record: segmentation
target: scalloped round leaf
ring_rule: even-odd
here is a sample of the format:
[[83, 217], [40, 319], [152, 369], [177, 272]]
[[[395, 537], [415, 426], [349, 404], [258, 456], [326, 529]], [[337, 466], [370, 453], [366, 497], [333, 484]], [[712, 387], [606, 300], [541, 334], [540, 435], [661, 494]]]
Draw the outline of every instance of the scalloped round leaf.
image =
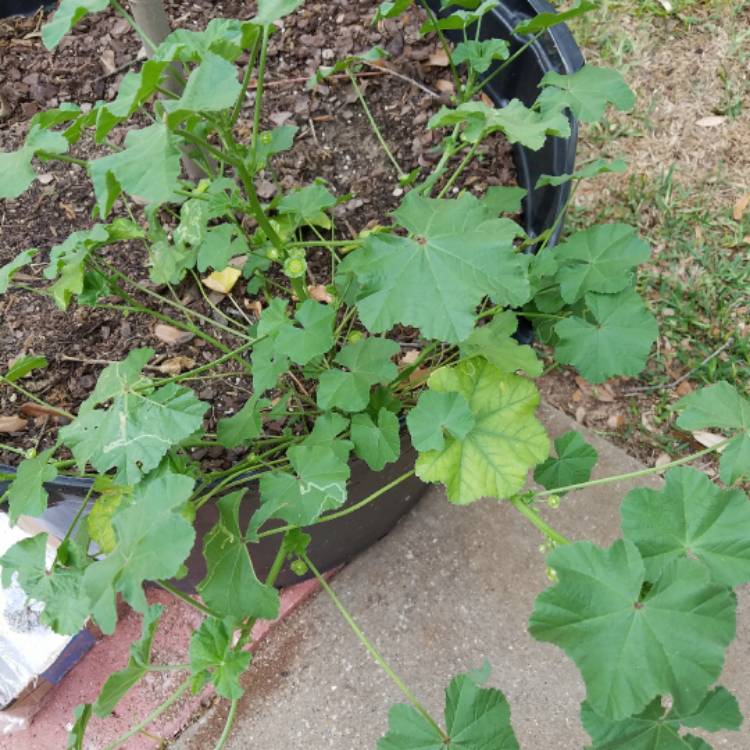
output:
[[261, 25], [269, 25], [294, 12], [297, 8], [301, 6], [304, 0], [258, 0], [258, 11], [255, 17], [252, 19], [254, 23]]
[[623, 224], [605, 224], [592, 227], [574, 234], [554, 249], [554, 256], [560, 265], [557, 274], [561, 295], [565, 302], [571, 304], [580, 299], [588, 292], [616, 293], [631, 285], [631, 270], [650, 258], [650, 246], [636, 234], [634, 227]]
[[61, 0], [51, 19], [43, 25], [41, 33], [44, 46], [49, 50], [53, 49], [75, 24], [88, 13], [103, 11], [109, 6], [109, 0]]
[[590, 750], [701, 750], [710, 747], [694, 736], [681, 734], [683, 727], [700, 728], [709, 731], [738, 730], [743, 720], [736, 699], [724, 688], [718, 687], [710, 691], [694, 711], [684, 714], [675, 710], [664, 710], [661, 698], [655, 698], [643, 712], [620, 721], [614, 721], [597, 713], [588, 703], [584, 702], [581, 707], [581, 721], [594, 742]]
[[415, 407], [409, 411], [406, 419], [411, 438], [412, 445], [419, 451], [440, 450], [444, 447], [444, 430], [461, 441], [475, 425], [475, 420], [468, 403], [462, 394], [456, 392], [444, 393], [429, 389], [422, 392]]
[[244, 691], [239, 682], [241, 676], [249, 665], [252, 658], [251, 653], [233, 645], [233, 637], [234, 633], [229, 621], [222, 621], [212, 617], [205, 620], [192, 636], [189, 648], [190, 669], [194, 676], [201, 678], [205, 676], [214, 686], [220, 696], [232, 700], [241, 697]]
[[615, 375], [635, 376], [642, 371], [658, 332], [656, 320], [646, 307], [639, 295], [633, 289], [626, 289], [616, 294], [604, 294], [590, 293], [585, 296], [585, 301], [594, 323], [580, 317], [566, 318], [555, 325], [554, 329], [559, 339], [554, 352], [559, 363], [574, 365], [584, 378], [591, 383], [600, 383]]
[[622, 535], [637, 545], [644, 560], [648, 579], [655, 580], [672, 560], [686, 556], [696, 558], [706, 565], [715, 581], [731, 587], [750, 581], [750, 503], [742, 490], [724, 490], [717, 486], [703, 473], [691, 468], [680, 467], [667, 471], [665, 487], [660, 491], [644, 488], [633, 490], [626, 495], [621, 505]]
[[736, 598], [728, 588], [711, 581], [708, 570], [698, 561], [685, 559], [674, 560], [646, 594], [642, 595], [647, 578], [644, 563], [635, 544], [627, 540], [618, 540], [608, 549], [601, 549], [587, 541], [558, 547], [548, 557], [547, 562], [557, 573], [559, 582], [538, 596], [528, 629], [537, 640], [551, 642], [561, 648], [578, 666], [587, 688], [587, 700], [596, 712], [615, 720], [621, 720], [641, 711], [658, 695], [673, 694], [677, 711], [690, 711], [696, 708], [722, 670], [726, 648], [736, 635]]
[[586, 482], [590, 479], [592, 469], [596, 465], [598, 458], [598, 452], [576, 431], [570, 431], [555, 439], [554, 444], [557, 458], [551, 457], [534, 469], [534, 480], [549, 490], [554, 490], [561, 487]]
[[23, 459], [18, 466], [15, 477], [8, 488], [7, 495], [11, 524], [15, 524], [20, 515], [40, 516], [46, 511], [48, 495], [44, 485], [57, 477], [57, 469], [48, 462], [56, 450], [52, 448], [44, 451], [35, 456]]
[[510, 53], [509, 46], [506, 40], [498, 39], [489, 39], [482, 41], [465, 41], [456, 45], [452, 55], [454, 64], [467, 63], [469, 67], [478, 73], [485, 73], [495, 60], [507, 60]]
[[32, 165], [32, 159], [38, 152], [45, 152], [53, 154], [62, 154], [67, 152], [69, 144], [65, 137], [60, 133], [43, 129], [36, 122], [30, 129], [23, 145], [20, 149], [10, 152], [0, 152], [0, 198], [7, 199], [12, 199], [16, 198], [26, 191], [36, 178], [36, 173]]
[[547, 72], [538, 85], [544, 89], [537, 100], [543, 112], [550, 110], [557, 111], [567, 106], [579, 120], [590, 123], [601, 119], [609, 102], [621, 111], [629, 111], [635, 106], [635, 95], [619, 72], [610, 68], [602, 68], [587, 64], [575, 73], [562, 75], [554, 71]]
[[544, 428], [534, 415], [539, 403], [539, 394], [533, 382], [519, 376], [503, 372], [481, 357], [461, 362], [454, 367], [442, 367], [431, 374], [428, 384], [431, 390], [443, 393], [459, 393], [467, 401], [474, 420], [474, 426], [460, 439], [453, 435], [447, 435], [443, 448], [420, 453], [416, 463], [416, 474], [425, 481], [440, 482], [446, 485], [448, 500], [458, 504], [467, 504], [483, 497], [506, 498], [523, 487], [529, 469], [545, 459], [549, 451], [549, 440]]
[[375, 471], [380, 471], [385, 465], [394, 461], [400, 456], [399, 421], [395, 414], [385, 408], [381, 408], [378, 413], [376, 423], [366, 412], [353, 415], [351, 422], [351, 437], [356, 455], [367, 463], [369, 467]]

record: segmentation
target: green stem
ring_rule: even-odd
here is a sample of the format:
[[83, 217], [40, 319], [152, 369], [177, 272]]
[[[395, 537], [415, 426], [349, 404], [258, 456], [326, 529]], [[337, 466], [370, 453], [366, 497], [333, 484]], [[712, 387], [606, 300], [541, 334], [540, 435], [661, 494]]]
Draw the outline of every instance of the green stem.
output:
[[17, 448], [0, 442], [0, 450], [10, 452], [20, 456], [26, 457], [26, 451]]
[[439, 161], [425, 180], [417, 189], [422, 194], [429, 197], [433, 188], [437, 181], [445, 170], [448, 162], [457, 151], [456, 146], [457, 139], [460, 131], [460, 124], [457, 124], [448, 138]]
[[231, 730], [235, 720], [239, 699], [236, 698], [231, 701], [229, 713], [228, 713], [222, 733], [215, 747], [215, 750], [222, 750], [231, 732]]
[[648, 476], [662, 473], [669, 469], [685, 464], [710, 453], [719, 451], [734, 438], [727, 438], [717, 444], [666, 464], [627, 473], [560, 487], [534, 493], [534, 498], [539, 498], [570, 491]]
[[166, 580], [158, 580], [157, 582], [160, 587], [185, 603], [189, 606], [199, 611], [205, 615], [216, 617], [220, 619], [220, 615], [196, 599], [190, 596]]
[[194, 379], [205, 371], [213, 369], [231, 359], [236, 359], [236, 357], [254, 346], [258, 342], [267, 337], [261, 336], [238, 347], [224, 354], [217, 359], [181, 374], [153, 381], [152, 385], [157, 386], [172, 382], [179, 382], [183, 380], [187, 380]]
[[427, 4], [426, 0], [419, 0], [419, 3], [425, 11], [434, 27], [435, 33], [436, 31], [441, 46], [448, 59], [456, 93], [456, 97], [460, 99], [462, 96], [462, 90], [461, 79], [452, 57], [450, 45], [442, 30], [438, 26], [438, 19], [431, 7]]
[[57, 562], [60, 550], [63, 549], [65, 543], [70, 537], [74, 529], [86, 508], [87, 507], [94, 489], [94, 484], [92, 483], [87, 492], [82, 502], [81, 506], [76, 513], [73, 519], [69, 525], [63, 538], [57, 548], [57, 552], [55, 558], [55, 562]]
[[229, 119], [230, 128], [234, 126], [238, 119], [246, 96], [254, 67], [255, 59], [258, 48], [258, 39], [256, 35], [256, 38], [251, 49], [248, 54], [248, 58], [245, 73], [242, 81], [241, 90]]
[[349, 78], [373, 132], [385, 153], [395, 168], [399, 178], [403, 178], [406, 174], [402, 169], [386, 142], [373, 116], [354, 75], [348, 67], [346, 71]]
[[510, 503], [546, 537], [556, 543], [561, 545], [570, 543], [570, 540], [558, 532], [546, 523], [540, 516], [536, 510], [529, 505], [521, 498], [517, 496], [510, 498]]
[[[312, 525], [315, 525], [335, 520], [355, 512], [374, 501], [381, 496], [415, 474], [415, 470], [412, 469], [398, 477], [394, 480], [375, 491], [362, 500], [353, 505], [336, 512], [322, 516]], [[262, 538], [290, 531], [298, 527], [290, 525], [278, 527], [259, 533], [257, 537]]]
[[147, 670], [151, 672], [159, 672], [182, 671], [189, 671], [191, 668], [189, 663], [185, 663], [181, 664], [153, 665], [155, 664], [148, 665]]
[[43, 151], [39, 151], [35, 155], [42, 160], [46, 161], [50, 161], [54, 160], [77, 165], [86, 168], [90, 162], [73, 157], [66, 154], [57, 154]]
[[250, 151], [251, 155], [251, 163], [255, 166], [256, 160], [257, 144], [260, 131], [260, 124], [264, 91], [264, 85], [270, 35], [270, 25], [263, 26], [261, 48], [258, 69], [258, 76], [255, 95], [253, 122]]
[[309, 296], [305, 282], [305, 276], [298, 276], [290, 279], [293, 292], [299, 301], [307, 300]]
[[132, 727], [126, 732], [102, 749], [104, 750], [115, 750], [120, 747], [132, 737], [142, 731], [179, 700], [182, 695], [188, 690], [193, 680], [192, 676], [181, 683], [172, 695], [164, 701], [146, 716], [146, 718]]
[[394, 683], [410, 703], [435, 730], [441, 737], [446, 744], [451, 740], [426, 709], [369, 640], [324, 578], [306, 554], [302, 554], [301, 558], [313, 573], [321, 586], [330, 598], [356, 636], [377, 663]]
[[75, 419], [75, 415], [61, 408], [52, 406], [52, 405], [41, 399], [15, 382], [7, 379], [6, 377], [0, 375], [0, 383], [7, 385], [23, 395], [27, 398], [41, 406], [43, 406], [53, 412], [71, 419]]
[[437, 198], [441, 200], [445, 195], [455, 183], [465, 169], [474, 157], [481, 143], [481, 139], [474, 144], [472, 146], [459, 164], [454, 172], [438, 194]]

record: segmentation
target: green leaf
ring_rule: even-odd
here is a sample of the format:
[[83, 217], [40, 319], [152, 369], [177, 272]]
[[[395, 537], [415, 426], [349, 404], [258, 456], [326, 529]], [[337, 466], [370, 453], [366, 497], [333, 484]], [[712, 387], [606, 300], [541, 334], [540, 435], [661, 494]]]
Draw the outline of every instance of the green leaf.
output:
[[297, 309], [294, 317], [301, 327], [294, 326], [290, 323], [278, 328], [275, 335], [275, 341], [277, 350], [294, 362], [300, 365], [305, 365], [313, 359], [328, 352], [334, 344], [333, 326], [335, 318], [335, 310], [327, 305], [311, 300], [305, 300]]
[[384, 384], [396, 377], [398, 369], [391, 359], [399, 350], [399, 345], [392, 340], [375, 337], [362, 339], [352, 344], [347, 344], [335, 357], [335, 362], [348, 368], [348, 371], [337, 369], [328, 369], [321, 375], [317, 392], [317, 404], [322, 409], [327, 410], [335, 407], [346, 411], [355, 412], [365, 409], [369, 400], [370, 387], [378, 383]]
[[410, 237], [376, 233], [369, 235], [362, 246], [349, 254], [340, 266], [340, 271], [353, 273], [363, 287], [356, 304], [365, 327], [375, 333], [386, 331], [397, 323], [418, 327], [424, 337], [456, 343], [467, 338], [474, 325], [476, 307], [485, 296], [490, 296], [496, 304], [519, 306], [528, 300], [530, 291], [524, 265], [513, 250], [513, 241], [522, 231], [511, 220], [495, 218], [488, 207], [470, 194], [464, 193], [456, 199], [432, 199], [423, 197], [413, 191], [408, 193], [394, 216], [398, 224], [409, 231]]
[[449, 748], [456, 750], [518, 750], [519, 746], [511, 725], [510, 708], [503, 694], [495, 688], [483, 688], [478, 685], [488, 678], [488, 674], [465, 673], [453, 678], [445, 693], [445, 717], [448, 739], [444, 739], [436, 727], [410, 705], [394, 704], [389, 713], [389, 732], [378, 741], [377, 750], [445, 750]]
[[494, 60], [506, 60], [510, 53], [507, 41], [499, 39], [490, 39], [483, 41], [467, 41], [459, 43], [455, 48], [452, 55], [454, 64], [467, 63], [471, 69], [478, 73], [486, 72]]
[[47, 358], [42, 355], [26, 355], [15, 360], [3, 377], [7, 382], [14, 382], [24, 377], [36, 369], [46, 368], [48, 364]]
[[253, 21], [260, 25], [269, 25], [282, 18], [290, 14], [303, 4], [304, 0], [258, 0], [258, 11]]
[[205, 238], [198, 249], [197, 262], [197, 267], [200, 272], [206, 271], [209, 267], [218, 270], [222, 270], [228, 266], [231, 259], [236, 256], [245, 255], [249, 249], [247, 241], [237, 226], [229, 223], [225, 223], [207, 228]]
[[123, 502], [123, 499], [131, 493], [130, 488], [117, 485], [107, 481], [103, 487], [95, 486], [96, 491], [99, 492], [99, 496], [92, 506], [86, 518], [86, 527], [89, 535], [103, 553], [108, 554], [116, 547], [116, 537], [112, 521], [116, 512]]
[[252, 658], [252, 654], [232, 645], [233, 637], [233, 630], [231, 618], [224, 621], [209, 617], [203, 622], [198, 630], [194, 632], [190, 642], [189, 653], [191, 672], [200, 679], [204, 674], [215, 687], [218, 694], [226, 699], [238, 699], [244, 692], [239, 681], [241, 675], [248, 667]]
[[21, 515], [40, 516], [47, 510], [47, 492], [43, 485], [57, 478], [57, 469], [48, 462], [56, 450], [52, 448], [44, 451], [33, 457], [23, 459], [19, 465], [16, 474], [7, 491], [7, 499], [9, 503], [10, 522], [13, 526]]
[[82, 570], [77, 564], [67, 567], [58, 564], [50, 573], [46, 571], [47, 564], [48, 534], [42, 533], [22, 540], [11, 546], [0, 559], [2, 570], [2, 583], [4, 587], [10, 586], [13, 573], [17, 574], [19, 584], [29, 597], [43, 603], [44, 607], [39, 620], [57, 633], [73, 635], [77, 633], [83, 626], [89, 614], [89, 601], [82, 590]]
[[[34, 249], [28, 249], [21, 252], [6, 264], [0, 267], [0, 294], [4, 294], [7, 290], [14, 274], [22, 268], [30, 264], [38, 250]], [[2, 157], [0, 154], [0, 165], [2, 162]]]
[[686, 556], [698, 559], [706, 565], [715, 581], [731, 587], [750, 581], [750, 504], [746, 495], [740, 490], [722, 490], [710, 481], [706, 475], [692, 468], [675, 468], [667, 471], [665, 487], [659, 491], [643, 488], [633, 490], [626, 495], [621, 506], [623, 536], [637, 545], [644, 560], [648, 578], [653, 581], [673, 559]]
[[337, 203], [336, 198], [331, 192], [321, 185], [313, 184], [303, 188], [293, 191], [283, 197], [277, 207], [279, 213], [292, 215], [297, 219], [299, 224], [308, 223], [326, 227], [330, 226], [330, 222], [323, 212]]
[[214, 53], [233, 63], [246, 50], [252, 47], [260, 32], [256, 25], [249, 22], [226, 18], [213, 18], [202, 31], [193, 31], [185, 29], [178, 29], [169, 34], [159, 46], [154, 55], [155, 59], [163, 61], [199, 62], [209, 53]]
[[274, 155], [288, 150], [292, 148], [295, 136], [299, 129], [297, 126], [287, 126], [279, 126], [269, 131], [261, 132], [258, 138], [255, 155], [255, 171], [259, 171], [267, 166], [270, 157]]
[[78, 704], [74, 710], [74, 721], [68, 735], [67, 741], [66, 750], [84, 750], [84, 741], [86, 728], [92, 714], [92, 704]]
[[0, 152], [0, 199], [12, 199], [16, 198], [26, 191], [36, 178], [36, 173], [32, 166], [32, 158], [41, 151], [52, 154], [65, 154], [68, 150], [69, 144], [63, 134], [42, 129], [38, 124], [34, 124], [29, 130], [24, 144], [20, 149], [10, 152]]
[[536, 639], [553, 643], [565, 651], [581, 671], [587, 690], [587, 700], [596, 712], [615, 720], [624, 719], [641, 710], [656, 696], [671, 693], [678, 711], [691, 711], [699, 704], [708, 688], [721, 673], [726, 648], [735, 636], [736, 599], [730, 590], [711, 581], [707, 570], [699, 561], [683, 559], [673, 561], [645, 595], [646, 569], [636, 546], [628, 540], [619, 540], [608, 549], [601, 549], [586, 541], [559, 547], [548, 556], [548, 563], [557, 573], [560, 582], [539, 595], [528, 629]]
[[557, 488], [589, 481], [592, 469], [596, 465], [598, 458], [597, 452], [577, 431], [570, 431], [554, 440], [557, 458], [549, 458], [543, 463], [537, 466], [534, 471], [534, 480], [549, 490], [553, 490]]
[[490, 211], [495, 216], [504, 213], [518, 214], [522, 208], [522, 200], [529, 192], [523, 188], [507, 186], [491, 186], [485, 192], [484, 196], [482, 196], [481, 201]]
[[608, 102], [621, 111], [629, 111], [635, 106], [635, 96], [619, 72], [612, 69], [586, 65], [575, 73], [563, 75], [553, 71], [547, 72], [539, 83], [544, 89], [538, 98], [538, 102], [543, 112], [553, 111], [558, 113], [561, 108], [568, 107], [578, 119], [588, 123], [600, 121]]
[[627, 163], [622, 159], [616, 159], [609, 162], [603, 159], [597, 159], [571, 174], [553, 175], [541, 175], [535, 185], [536, 189], [546, 186], [559, 186], [573, 180], [579, 180], [588, 179], [602, 174], [617, 173], [621, 173], [625, 171], [627, 167]]
[[537, 34], [548, 29], [584, 14], [589, 11], [598, 8], [597, 4], [585, 0], [581, 0], [576, 5], [565, 11], [540, 13], [529, 20], [521, 23], [513, 31], [513, 33], [521, 36]]
[[175, 241], [178, 245], [183, 244], [197, 246], [202, 244], [206, 238], [207, 224], [209, 217], [209, 208], [207, 202], [199, 199], [191, 199], [182, 204], [180, 211], [180, 221], [174, 232]]
[[157, 87], [161, 84], [163, 73], [168, 64], [163, 61], [147, 60], [138, 72], [128, 72], [123, 78], [119, 85], [117, 97], [113, 101], [104, 103], [96, 107], [96, 116], [95, 139], [96, 143], [103, 143], [108, 135], [116, 125], [126, 120], [157, 91]]
[[175, 193], [181, 169], [180, 154], [176, 138], [164, 122], [157, 122], [145, 128], [129, 131], [124, 142], [124, 150], [89, 162], [89, 171], [94, 187], [100, 216], [106, 217], [119, 193], [122, 189], [131, 196], [149, 203], [161, 204], [177, 198]]
[[[431, 19], [423, 23], [419, 30], [422, 35], [429, 33], [438, 29], [443, 30], [453, 30], [464, 29], [480, 19], [497, 5], [500, 0], [484, 0], [484, 2], [478, 3], [471, 3], [471, 9], [466, 11], [462, 10], [456, 11], [447, 17], [439, 18], [434, 21]], [[469, 7], [467, 4], [459, 2], [457, 4]]]
[[163, 613], [164, 609], [160, 604], [149, 606], [143, 617], [141, 638], [133, 643], [130, 648], [130, 657], [126, 667], [111, 674], [104, 684], [93, 706], [94, 713], [100, 717], [105, 717], [112, 713], [119, 702], [125, 694], [147, 674], [151, 658], [153, 640], [159, 620]]
[[217, 439], [226, 449], [232, 449], [242, 445], [246, 445], [255, 438], [260, 435], [262, 430], [261, 411], [269, 402], [254, 395], [248, 399], [240, 410], [233, 416], [219, 420], [217, 428]]
[[725, 688], [719, 687], [711, 691], [694, 711], [684, 714], [676, 710], [664, 710], [661, 698], [657, 697], [638, 715], [619, 721], [613, 721], [595, 712], [588, 703], [584, 702], [581, 708], [582, 723], [594, 742], [591, 750], [696, 750], [709, 745], [696, 745], [693, 741], [703, 742], [692, 735], [681, 735], [680, 730], [685, 727], [699, 728], [711, 731], [718, 731], [723, 729], [738, 730], [743, 720], [736, 700]]
[[470, 143], [476, 143], [495, 132], [502, 132], [511, 144], [518, 143], [534, 151], [539, 150], [545, 143], [548, 135], [566, 137], [570, 136], [570, 122], [559, 106], [557, 109], [551, 106], [541, 112], [527, 107], [518, 99], [512, 99], [504, 108], [491, 107], [480, 101], [465, 102], [454, 109], [443, 107], [429, 121], [428, 128], [451, 127], [459, 124], [463, 126], [462, 138]]
[[168, 114], [167, 121], [171, 127], [175, 127], [190, 114], [196, 112], [217, 112], [233, 106], [242, 89], [241, 84], [237, 77], [237, 69], [233, 63], [211, 52], [207, 52], [199, 65], [192, 70], [179, 99], [175, 100], [164, 100], [163, 105]]
[[750, 400], [742, 396], [736, 388], [725, 381], [721, 381], [687, 395], [676, 403], [675, 410], [682, 412], [677, 420], [677, 426], [689, 430], [696, 430], [706, 428], [718, 428], [731, 431], [738, 430], [739, 432], [723, 451], [720, 461], [720, 478], [728, 485], [744, 477], [750, 479]]
[[[117, 470], [113, 480], [118, 483], [135, 484], [152, 469], [156, 468], [169, 449], [202, 428], [202, 417], [208, 407], [206, 403], [199, 401], [191, 389], [170, 383], [156, 390], [149, 389], [149, 381], [140, 371], [153, 354], [152, 349], [137, 349], [130, 352], [124, 361], [110, 365], [103, 370], [93, 392], [81, 406], [78, 417], [73, 423], [62, 428], [59, 434], [81, 467], [89, 463], [102, 473], [113, 468]], [[111, 399], [113, 404], [106, 409], [95, 409], [95, 405]]]
[[246, 490], [240, 490], [223, 497], [216, 503], [219, 513], [219, 521], [204, 538], [203, 553], [207, 567], [206, 575], [197, 588], [206, 605], [219, 614], [234, 617], [238, 622], [250, 617], [272, 620], [279, 616], [279, 596], [275, 589], [260, 582], [255, 573], [239, 524], [239, 509]]
[[530, 377], [536, 377], [541, 374], [543, 367], [534, 350], [531, 346], [521, 344], [513, 337], [518, 325], [516, 316], [511, 311], [504, 311], [491, 319], [486, 325], [475, 328], [467, 340], [460, 344], [461, 356], [466, 359], [476, 356], [482, 356], [503, 372], [525, 371]]
[[87, 14], [105, 10], [109, 5], [109, 0], [61, 0], [51, 19], [42, 26], [42, 39], [45, 47], [49, 50], [54, 49], [65, 34]]
[[265, 339], [257, 343], [253, 348], [251, 358], [253, 382], [253, 389], [255, 393], [260, 394], [276, 386], [280, 376], [288, 370], [290, 363], [288, 357], [277, 351], [274, 339]]
[[117, 621], [116, 600], [118, 592], [136, 611], [146, 614], [149, 606], [143, 590], [143, 582], [174, 577], [191, 550], [195, 539], [195, 531], [182, 512], [193, 489], [193, 479], [188, 476], [165, 472], [137, 484], [133, 489], [133, 499], [129, 505], [115, 514], [112, 523], [117, 541], [115, 548], [104, 558], [96, 561], [84, 571], [83, 589], [92, 602], [92, 614], [105, 635], [113, 633]]
[[631, 289], [626, 289], [616, 294], [585, 294], [585, 301], [594, 323], [579, 317], [571, 317], [557, 323], [554, 328], [559, 340], [554, 354], [560, 363], [574, 365], [585, 379], [592, 383], [600, 383], [612, 376], [621, 375], [635, 376], [642, 371], [658, 332], [656, 321], [636, 292]]
[[632, 282], [631, 270], [639, 264], [647, 261], [651, 255], [649, 245], [637, 235], [633, 227], [622, 224], [596, 225], [576, 233], [555, 248], [554, 255], [559, 264], [557, 279], [560, 283], [561, 296], [566, 303], [572, 304], [589, 292], [616, 293], [630, 286]]
[[416, 463], [416, 474], [425, 481], [445, 483], [449, 501], [465, 505], [483, 497], [505, 498], [523, 487], [529, 469], [546, 458], [549, 451], [549, 440], [543, 427], [533, 415], [539, 403], [539, 393], [532, 382], [519, 376], [504, 373], [481, 357], [461, 362], [456, 367], [443, 367], [433, 372], [428, 381], [429, 388], [440, 393], [459, 393], [464, 397], [475, 420], [473, 428], [461, 439], [453, 435], [446, 436], [444, 448], [420, 453]]
[[460, 392], [439, 392], [435, 390], [425, 390], [420, 394], [417, 404], [407, 415], [407, 424], [411, 437], [412, 445], [419, 451], [442, 450], [445, 444], [444, 431], [461, 441], [475, 427], [475, 421], [467, 400]]
[[395, 18], [399, 16], [409, 8], [412, 4], [414, 0], [386, 0], [385, 2], [381, 2], [379, 6], [376, 14], [373, 20], [373, 25], [384, 19]]
[[379, 471], [387, 464], [396, 460], [400, 454], [399, 420], [390, 410], [381, 407], [376, 423], [365, 413], [356, 414], [352, 417], [351, 426], [351, 435], [356, 455], [365, 461], [372, 470]]

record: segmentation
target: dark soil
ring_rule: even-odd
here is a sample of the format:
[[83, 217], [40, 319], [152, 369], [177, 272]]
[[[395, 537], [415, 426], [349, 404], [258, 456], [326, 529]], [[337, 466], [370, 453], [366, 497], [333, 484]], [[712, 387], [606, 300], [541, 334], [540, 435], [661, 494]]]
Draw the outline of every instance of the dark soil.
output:
[[[320, 66], [379, 44], [390, 53], [386, 66], [400, 75], [365, 67], [359, 79], [372, 113], [397, 160], [406, 172], [420, 166], [425, 173], [436, 160], [439, 135], [424, 129], [428, 118], [450, 98], [450, 74], [437, 42], [419, 38], [420, 13], [374, 27], [369, 23], [379, 2], [375, 0], [340, 0], [336, 2], [307, 2], [271, 40], [263, 127], [290, 124], [299, 128], [294, 149], [278, 158], [257, 183], [263, 200], [322, 176], [337, 196], [351, 196], [334, 209], [340, 237], [352, 237], [365, 226], [385, 222], [402, 197], [396, 174], [371, 129], [349, 79], [335, 78], [309, 92], [306, 80]], [[0, 369], [24, 354], [45, 354], [50, 365], [20, 382], [23, 387], [53, 405], [74, 413], [95, 383], [104, 363], [122, 358], [133, 348], [150, 345], [157, 351], [154, 367], [180, 356], [201, 364], [218, 356], [197, 337], [179, 345], [166, 345], [155, 336], [153, 318], [73, 305], [65, 312], [59, 311], [50, 300], [15, 287], [0, 298]], [[51, 54], [44, 49], [38, 32], [44, 17], [0, 19], [0, 151], [16, 148], [22, 143], [28, 120], [37, 112], [69, 100], [82, 104], [115, 98], [120, 78], [143, 57], [139, 42], [122, 18], [107, 12], [87, 17]], [[0, 202], [0, 266], [27, 247], [49, 248], [65, 239], [70, 232], [90, 226], [93, 200], [84, 170], [65, 164], [36, 164], [43, 177], [17, 201]], [[20, 449], [52, 445], [59, 418], [29, 408], [26, 398], [8, 387], [0, 389], [0, 418], [19, 415], [28, 418], [26, 429], [0, 435], [0, 441]], [[515, 183], [510, 148], [497, 138], [488, 142], [459, 185], [481, 193], [490, 185]], [[254, 5], [237, 0], [181, 2], [166, 0], [173, 27], [202, 28], [211, 17], [252, 17]], [[234, 413], [250, 394], [248, 379], [234, 377], [195, 386], [199, 397], [213, 403], [205, 426], [212, 431], [218, 418]], [[148, 278], [143, 247], [119, 245], [111, 259], [141, 281]], [[178, 292], [191, 308], [212, 316], [192, 282], [185, 282]], [[237, 126], [237, 137], [247, 139], [251, 129], [253, 90]], [[238, 285], [232, 293], [238, 306], [252, 316], [258, 302]], [[44, 264], [43, 260], [15, 279], [38, 288]], [[228, 297], [213, 300], [228, 317], [240, 315]], [[210, 469], [224, 464], [226, 455], [199, 453]], [[93, 144], [82, 143], [75, 154], [85, 158], [95, 153]], [[0, 462], [17, 463], [18, 455], [0, 449]], [[126, 128], [116, 128], [111, 137], [116, 144], [124, 138]], [[320, 270], [314, 284], [330, 282]], [[212, 331], [228, 344], [232, 337]], [[116, 203], [115, 214], [125, 210]]]

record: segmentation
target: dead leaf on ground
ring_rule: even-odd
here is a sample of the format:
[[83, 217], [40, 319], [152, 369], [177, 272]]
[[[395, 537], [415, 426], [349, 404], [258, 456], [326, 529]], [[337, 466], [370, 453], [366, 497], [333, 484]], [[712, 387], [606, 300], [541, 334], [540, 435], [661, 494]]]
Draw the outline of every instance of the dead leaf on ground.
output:
[[691, 433], [694, 439], [700, 444], [708, 448], [712, 448], [726, 439], [721, 435], [706, 431], [695, 431]]
[[114, 50], [110, 49], [106, 49], [99, 57], [103, 70], [107, 75], [111, 75], [116, 71], [115, 56]]
[[749, 192], [739, 198], [736, 202], [733, 211], [733, 219], [738, 222], [741, 221], [747, 209], [750, 204], [750, 192]]
[[438, 79], [435, 84], [436, 89], [440, 92], [444, 94], [452, 94], [455, 92], [455, 88], [454, 84], [451, 80], [445, 79]]
[[195, 360], [186, 356], [176, 356], [166, 360], [158, 366], [158, 371], [165, 374], [176, 375], [193, 368], [196, 364]]
[[244, 301], [245, 307], [253, 313], [256, 318], [260, 318], [262, 311], [262, 306], [260, 300], [251, 300], [245, 299]]
[[408, 379], [411, 384], [420, 383], [425, 382], [432, 372], [432, 368], [420, 368], [418, 367], [410, 373]]
[[610, 385], [606, 384], [607, 383], [594, 386], [593, 391], [594, 396], [598, 401], [606, 403], [612, 403], [617, 399]]
[[585, 420], [587, 415], [587, 410], [584, 406], [579, 406], [575, 412], [575, 420], [580, 424], [585, 424]]
[[31, 402], [26, 402], [21, 405], [19, 410], [24, 416], [29, 417], [51, 416], [56, 417], [66, 417], [63, 413], [51, 407]]
[[15, 416], [0, 416], [0, 433], [12, 433], [21, 431], [27, 429], [27, 421], [21, 417]]
[[228, 294], [234, 286], [241, 275], [241, 271], [233, 267], [228, 267], [220, 271], [215, 271], [203, 280], [203, 284], [210, 289], [221, 294]]
[[683, 396], [690, 394], [695, 389], [689, 381], [685, 380], [678, 384], [675, 390], [678, 395]]
[[626, 416], [620, 413], [617, 413], [610, 416], [607, 421], [607, 424], [610, 429], [618, 431], [622, 430], [626, 426], [627, 422]]
[[307, 288], [310, 296], [313, 300], [327, 304], [333, 302], [333, 297], [327, 289], [326, 285], [309, 285]]
[[407, 366], [415, 363], [420, 356], [420, 350], [416, 349], [410, 349], [399, 359], [399, 364]]
[[180, 330], [174, 327], [164, 324], [157, 324], [154, 329], [154, 335], [163, 342], [169, 345], [177, 345], [186, 343], [194, 337], [192, 333]]
[[667, 452], [661, 452], [654, 462], [654, 467], [660, 467], [665, 465], [671, 463], [672, 458]]
[[428, 65], [438, 67], [447, 67], [449, 64], [449, 60], [448, 56], [444, 50], [440, 49], [430, 55], [427, 62]]
[[721, 125], [728, 119], [724, 116], [714, 115], [701, 118], [696, 121], [696, 125], [700, 127], [707, 128], [713, 128], [717, 127]]

